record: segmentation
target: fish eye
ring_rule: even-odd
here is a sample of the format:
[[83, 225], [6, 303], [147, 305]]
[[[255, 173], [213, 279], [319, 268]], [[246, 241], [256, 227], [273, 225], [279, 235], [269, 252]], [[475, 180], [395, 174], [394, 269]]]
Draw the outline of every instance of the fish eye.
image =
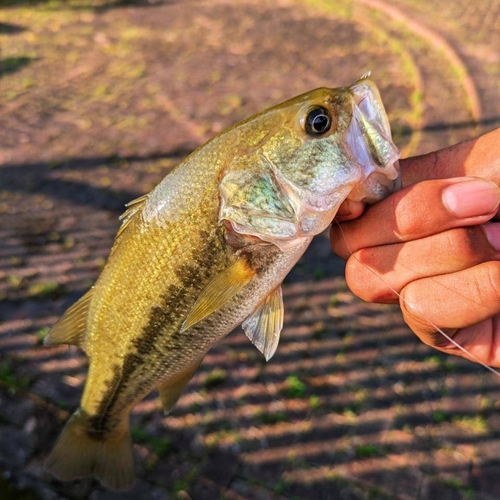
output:
[[316, 136], [321, 135], [328, 131], [331, 127], [332, 121], [330, 113], [326, 108], [318, 106], [311, 109], [306, 114], [304, 123], [307, 134], [312, 136]]

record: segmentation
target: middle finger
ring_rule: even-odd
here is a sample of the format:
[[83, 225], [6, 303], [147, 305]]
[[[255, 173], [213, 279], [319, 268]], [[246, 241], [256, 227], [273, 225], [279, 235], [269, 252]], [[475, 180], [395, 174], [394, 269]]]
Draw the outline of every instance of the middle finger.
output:
[[348, 285], [354, 293], [363, 299], [370, 302], [397, 303], [400, 291], [409, 283], [421, 278], [451, 273], [471, 267], [485, 261], [500, 260], [500, 254], [489, 242], [484, 228], [491, 234], [500, 236], [500, 223], [492, 223], [487, 225], [453, 229], [424, 238], [403, 243], [361, 249], [355, 252], [349, 259], [346, 266], [346, 277]]

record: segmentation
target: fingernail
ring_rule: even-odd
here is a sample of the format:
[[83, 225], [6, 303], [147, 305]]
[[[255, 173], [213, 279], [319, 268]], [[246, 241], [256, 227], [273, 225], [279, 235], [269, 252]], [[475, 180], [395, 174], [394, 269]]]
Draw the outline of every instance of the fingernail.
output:
[[495, 250], [500, 250], [500, 223], [491, 223], [483, 226], [483, 229], [487, 238], [489, 242]]
[[458, 218], [466, 218], [490, 214], [498, 209], [500, 198], [500, 190], [494, 183], [484, 180], [474, 179], [453, 184], [445, 188], [443, 192], [443, 203], [450, 212]]

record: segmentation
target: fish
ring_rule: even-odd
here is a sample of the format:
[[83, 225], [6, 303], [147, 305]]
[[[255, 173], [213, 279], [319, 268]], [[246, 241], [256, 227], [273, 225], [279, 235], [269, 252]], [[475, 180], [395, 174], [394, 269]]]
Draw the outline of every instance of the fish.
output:
[[128, 204], [108, 259], [96, 284], [57, 321], [44, 341], [47, 346], [66, 344], [79, 346], [89, 358], [89, 369], [80, 405], [68, 421], [46, 462], [46, 469], [58, 479], [67, 481], [94, 475], [107, 489], [119, 491], [129, 490], [135, 479], [133, 449], [129, 420], [130, 411], [144, 397], [158, 388], [164, 411], [169, 413], [210, 348], [240, 324], [250, 340], [268, 361], [276, 351], [283, 326], [284, 310], [281, 283], [315, 237], [329, 226], [342, 202], [347, 199], [375, 204], [399, 187], [398, 150], [392, 140], [389, 122], [378, 89], [367, 74], [348, 87], [315, 89], [264, 111], [218, 134], [183, 160], [151, 192]]

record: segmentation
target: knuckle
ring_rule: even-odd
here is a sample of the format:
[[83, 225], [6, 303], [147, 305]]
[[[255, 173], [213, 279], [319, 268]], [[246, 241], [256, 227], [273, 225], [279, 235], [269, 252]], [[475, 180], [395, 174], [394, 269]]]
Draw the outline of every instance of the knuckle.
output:
[[362, 265], [361, 266], [356, 256], [359, 252], [355, 253], [347, 260], [345, 272], [346, 281], [351, 291], [357, 296], [365, 301], [372, 302], [371, 287], [366, 287], [366, 281], [364, 278], [366, 275], [366, 271]]
[[439, 205], [434, 204], [432, 200], [435, 196], [433, 184], [428, 182], [421, 182], [409, 187], [403, 197], [395, 203], [393, 208], [395, 213], [396, 231], [401, 240], [405, 241], [419, 237], [423, 234], [424, 229], [433, 223], [431, 219], [436, 213], [436, 208], [430, 209], [429, 204], [433, 204], [433, 207], [438, 207]]
[[417, 310], [416, 304], [417, 304], [418, 295], [414, 293], [414, 287], [411, 282], [401, 290], [400, 295], [400, 307], [406, 322], [407, 319], [420, 318], [421, 312]]
[[413, 204], [406, 202], [398, 205], [395, 209], [395, 232], [398, 238], [402, 241], [406, 241], [418, 238], [422, 233], [422, 227], [426, 224], [418, 215], [418, 211], [415, 211]]
[[[494, 294], [493, 295], [490, 300], [497, 301], [497, 303], [500, 303], [500, 261], [489, 261], [484, 267], [486, 271], [486, 279], [489, 285], [490, 293]], [[484, 277], [479, 284], [478, 282], [478, 287], [484, 288]]]
[[332, 250], [335, 254], [344, 259], [347, 259], [350, 255], [344, 240], [343, 234], [338, 227], [332, 224], [330, 231], [330, 242]]
[[362, 249], [354, 253], [347, 261], [345, 273], [347, 283], [352, 292], [361, 299], [367, 302], [386, 302], [394, 299], [395, 295], [391, 288], [382, 281], [377, 278], [377, 272], [373, 268], [372, 264], [373, 260], [373, 252], [369, 249]]
[[441, 194], [443, 181], [435, 181], [424, 181], [408, 187], [408, 189], [400, 199], [395, 202], [394, 208], [396, 229], [395, 227], [396, 236], [402, 241], [406, 241], [419, 238], [426, 235], [435, 233], [443, 229], [443, 225], [450, 215], [445, 215], [441, 200]]
[[425, 344], [432, 347], [439, 347], [442, 335], [435, 329], [438, 328], [426, 319], [425, 306], [426, 302], [421, 300], [421, 295], [416, 288], [419, 288], [412, 283], [402, 288], [400, 295], [400, 306], [404, 320], [410, 328], [420, 339]]
[[453, 229], [446, 232], [445, 236], [447, 240], [446, 243], [452, 254], [459, 256], [464, 262], [473, 262], [477, 260], [478, 256], [481, 252], [480, 246], [478, 241], [476, 228], [461, 228], [457, 229]]

